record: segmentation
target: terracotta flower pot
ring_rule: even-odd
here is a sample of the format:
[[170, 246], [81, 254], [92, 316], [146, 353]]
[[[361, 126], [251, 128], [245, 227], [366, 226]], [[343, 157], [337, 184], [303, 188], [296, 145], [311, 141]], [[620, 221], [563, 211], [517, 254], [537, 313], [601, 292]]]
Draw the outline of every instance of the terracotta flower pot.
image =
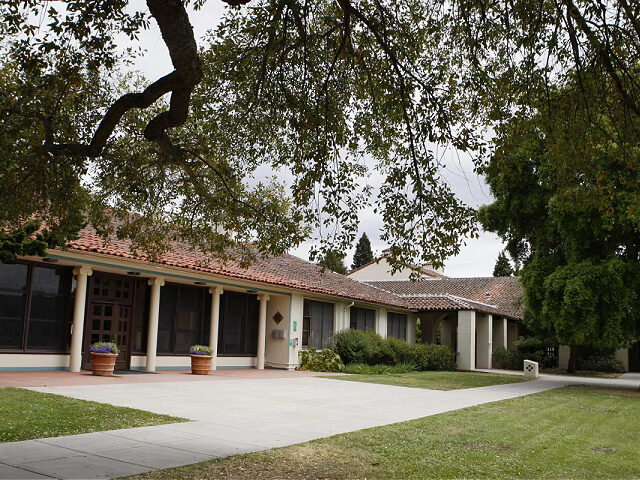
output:
[[208, 355], [191, 355], [191, 362], [192, 374], [201, 375], [208, 375], [210, 371], [211, 365], [212, 356]]
[[114, 370], [116, 359], [118, 355], [113, 353], [101, 353], [91, 352], [91, 361], [92, 371], [94, 375], [103, 376], [112, 376]]

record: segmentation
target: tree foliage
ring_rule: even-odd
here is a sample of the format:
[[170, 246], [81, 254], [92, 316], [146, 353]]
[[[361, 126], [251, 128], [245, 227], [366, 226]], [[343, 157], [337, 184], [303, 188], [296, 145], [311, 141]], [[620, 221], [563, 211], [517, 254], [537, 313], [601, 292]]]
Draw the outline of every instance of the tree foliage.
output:
[[[640, 334], [640, 312], [638, 305], [640, 294], [640, 214], [640, 161], [638, 118], [626, 116], [626, 106], [620, 103], [613, 109], [595, 116], [594, 105], [583, 103], [582, 90], [593, 91], [595, 98], [603, 93], [594, 91], [603, 88], [596, 79], [575, 75], [573, 82], [562, 88], [551, 90], [536, 112], [513, 120], [501, 132], [491, 161], [484, 170], [496, 201], [480, 210], [480, 218], [486, 229], [496, 232], [503, 238], [512, 257], [522, 261], [521, 279], [525, 290], [526, 305], [534, 330], [551, 333], [561, 344], [620, 348]], [[606, 93], [616, 97], [616, 87], [610, 84]], [[617, 103], [610, 97], [610, 106]]]
[[514, 275], [514, 270], [505, 252], [503, 250], [498, 256], [494, 269], [493, 274], [494, 277], [506, 277]]
[[324, 268], [343, 275], [347, 275], [348, 269], [344, 263], [344, 259], [346, 256], [346, 254], [335, 250], [331, 250], [324, 253], [317, 262], [320, 266]]
[[[37, 0], [8, 0], [0, 3], [0, 44], [3, 81], [0, 114], [10, 128], [0, 134], [1, 226], [15, 230], [26, 217], [40, 220], [63, 243], [87, 219], [102, 233], [133, 239], [135, 247], [157, 254], [167, 248], [167, 238], [178, 238], [207, 253], [223, 256], [231, 245], [250, 258], [252, 254], [278, 254], [299, 243], [312, 232], [324, 240], [319, 252], [347, 248], [356, 239], [358, 211], [371, 207], [384, 220], [381, 239], [391, 246], [389, 260], [394, 268], [430, 262], [438, 267], [447, 256], [458, 253], [462, 236], [476, 236], [473, 210], [461, 203], [441, 177], [441, 160], [434, 155], [435, 146], [471, 152], [480, 165], [488, 148], [482, 136], [488, 131], [501, 133], [517, 118], [551, 103], [551, 93], [576, 73], [577, 90], [601, 123], [621, 115], [632, 125], [639, 112], [637, 72], [640, 38], [637, 5], [626, 0], [524, 0], [514, 3], [473, 0], [225, 0], [230, 6], [221, 24], [198, 46], [189, 21], [190, 9], [201, 7], [205, 0], [146, 0], [146, 8], [129, 1], [70, 0], [59, 6]], [[136, 38], [152, 22], [157, 23], [173, 64], [164, 77], [148, 80], [121, 77], [122, 68], [138, 53]], [[254, 177], [259, 168], [290, 177], [289, 182], [257, 182]], [[365, 177], [374, 171], [384, 181], [372, 201]], [[130, 40], [132, 48], [117, 49], [122, 38]]]
[[366, 233], [363, 233], [360, 238], [356, 245], [352, 264], [350, 269], [354, 270], [373, 261], [374, 259], [370, 241]]

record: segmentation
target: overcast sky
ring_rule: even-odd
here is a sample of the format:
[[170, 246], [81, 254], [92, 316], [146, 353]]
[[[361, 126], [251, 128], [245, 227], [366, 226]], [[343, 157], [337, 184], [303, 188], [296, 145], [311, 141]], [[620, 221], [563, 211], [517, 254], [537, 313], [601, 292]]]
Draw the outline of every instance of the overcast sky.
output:
[[[496, 258], [503, 247], [499, 238], [492, 233], [481, 232], [480, 238], [466, 241], [459, 255], [448, 259], [445, 263], [445, 274], [454, 277], [491, 276]], [[445, 157], [445, 168], [442, 174], [453, 190], [462, 200], [473, 207], [488, 203], [492, 200], [488, 188], [481, 178], [474, 174], [471, 160], [465, 156], [459, 156], [454, 152], [448, 152]], [[138, 59], [134, 67], [139, 70], [148, 78], [153, 80], [170, 72], [172, 68], [166, 47], [156, 26], [153, 21], [150, 31], [143, 32], [140, 38], [142, 47], [146, 49], [146, 54]], [[197, 40], [217, 24], [226, 7], [218, 0], [210, 0], [203, 9], [190, 15]], [[380, 217], [372, 213], [371, 209], [360, 214], [360, 234], [365, 231], [371, 240], [374, 253], [379, 253], [387, 246], [378, 240], [382, 223]], [[306, 243], [291, 251], [291, 253], [307, 260], [311, 243]], [[135, 0], [131, 3], [139, 8], [144, 8], [144, 1]], [[350, 267], [353, 251], [349, 251], [345, 264]], [[376, 178], [372, 177], [368, 182], [376, 187]]]

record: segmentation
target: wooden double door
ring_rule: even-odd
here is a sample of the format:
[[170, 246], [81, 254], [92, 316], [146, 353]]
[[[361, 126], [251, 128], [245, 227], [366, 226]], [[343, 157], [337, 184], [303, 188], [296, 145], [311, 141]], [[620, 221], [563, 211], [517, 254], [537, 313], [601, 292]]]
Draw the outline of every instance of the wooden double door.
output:
[[84, 341], [83, 369], [91, 369], [90, 345], [96, 342], [113, 342], [118, 345], [120, 352], [116, 360], [115, 370], [129, 369], [130, 361], [130, 341], [132, 324], [135, 289], [135, 281], [130, 277], [99, 273], [95, 272], [90, 278], [87, 300]]

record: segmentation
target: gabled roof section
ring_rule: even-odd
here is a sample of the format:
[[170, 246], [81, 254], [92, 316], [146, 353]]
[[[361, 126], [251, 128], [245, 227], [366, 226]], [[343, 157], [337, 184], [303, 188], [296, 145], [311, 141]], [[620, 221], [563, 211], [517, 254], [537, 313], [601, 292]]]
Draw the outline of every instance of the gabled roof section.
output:
[[365, 282], [368, 284], [395, 294], [405, 299], [411, 309], [431, 311], [471, 309], [493, 314], [505, 316], [516, 319], [520, 319], [524, 317], [523, 295], [522, 288], [517, 277], [479, 277], [475, 278], [446, 278], [416, 282], [404, 281], [385, 281]]
[[397, 295], [328, 270], [323, 270], [317, 265], [288, 254], [277, 257], [258, 259], [247, 268], [240, 267], [240, 263], [230, 260], [225, 263], [214, 260], [205, 263], [205, 256], [177, 242], [173, 242], [172, 251], [162, 256], [153, 262], [144, 254], [134, 255], [131, 249], [131, 242], [111, 237], [106, 241], [90, 226], [80, 231], [78, 240], [69, 241], [69, 249], [90, 252], [175, 267], [184, 268], [200, 272], [253, 281], [339, 297], [351, 300], [374, 303], [403, 309], [407, 308], [405, 300]]

